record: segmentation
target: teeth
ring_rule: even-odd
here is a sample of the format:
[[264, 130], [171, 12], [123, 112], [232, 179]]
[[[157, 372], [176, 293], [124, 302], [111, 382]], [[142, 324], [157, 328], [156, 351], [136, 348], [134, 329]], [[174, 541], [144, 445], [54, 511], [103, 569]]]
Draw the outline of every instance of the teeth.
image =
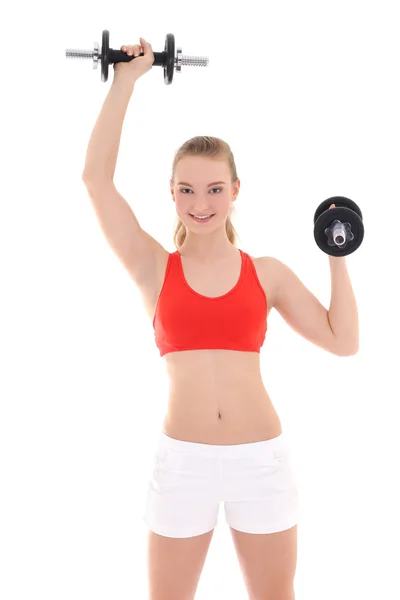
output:
[[192, 215], [196, 218], [201, 219], [205, 219], [210, 217], [211, 215], [204, 216], [200, 216]]

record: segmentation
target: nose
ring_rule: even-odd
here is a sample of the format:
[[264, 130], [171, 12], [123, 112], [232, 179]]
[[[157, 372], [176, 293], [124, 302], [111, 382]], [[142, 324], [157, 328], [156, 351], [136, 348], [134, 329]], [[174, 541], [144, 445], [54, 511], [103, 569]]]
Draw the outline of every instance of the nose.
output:
[[207, 209], [211, 208], [210, 207], [208, 201], [209, 200], [203, 200], [205, 201], [201, 203], [197, 205], [196, 205], [194, 209], [198, 212], [194, 213], [197, 214], [207, 213]]

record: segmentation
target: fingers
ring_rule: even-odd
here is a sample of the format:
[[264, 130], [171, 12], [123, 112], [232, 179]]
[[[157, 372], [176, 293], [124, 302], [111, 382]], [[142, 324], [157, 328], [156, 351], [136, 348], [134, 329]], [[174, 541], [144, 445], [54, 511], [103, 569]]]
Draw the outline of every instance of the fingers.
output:
[[121, 46], [121, 51], [125, 52], [130, 56], [134, 55], [135, 56], [139, 56], [144, 50], [142, 46], [138, 44], [134, 45], [125, 45]]
[[137, 56], [141, 53], [145, 53], [145, 51], [150, 52], [148, 51], [152, 52], [152, 49], [150, 43], [148, 43], [145, 39], [140, 37], [139, 39], [140, 39], [141, 44], [131, 45], [125, 45], [121, 46], [121, 51], [127, 52], [128, 55], [133, 55]]

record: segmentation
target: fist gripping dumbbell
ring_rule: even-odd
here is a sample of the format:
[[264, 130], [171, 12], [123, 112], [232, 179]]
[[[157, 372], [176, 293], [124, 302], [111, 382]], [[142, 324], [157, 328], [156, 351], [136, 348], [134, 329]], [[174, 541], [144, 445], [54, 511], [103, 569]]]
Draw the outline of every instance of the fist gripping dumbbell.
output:
[[[178, 47], [175, 57], [175, 42], [174, 35], [170, 33], [166, 35], [164, 52], [153, 52], [154, 56], [154, 61], [153, 66], [162, 66], [164, 70], [164, 81], [167, 86], [172, 83], [175, 70], [181, 72], [181, 66], [192, 66], [199, 67], [208, 66], [209, 59], [206, 57], [195, 57], [182, 55], [182, 49]], [[100, 51], [99, 46], [95, 41], [94, 51], [66, 49], [66, 57], [72, 59], [93, 60], [93, 69], [97, 69], [99, 61], [101, 62], [101, 78], [102, 82], [107, 82], [109, 65], [114, 63], [123, 62], [129, 62], [136, 57], [130, 56], [119, 50], [115, 50], [109, 47], [109, 30], [104, 30], [102, 34], [102, 46]]]

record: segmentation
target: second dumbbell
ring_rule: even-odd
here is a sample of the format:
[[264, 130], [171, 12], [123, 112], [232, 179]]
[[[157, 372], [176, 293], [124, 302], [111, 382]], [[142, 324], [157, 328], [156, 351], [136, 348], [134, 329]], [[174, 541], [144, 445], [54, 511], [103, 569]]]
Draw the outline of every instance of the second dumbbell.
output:
[[[174, 35], [170, 33], [166, 35], [164, 52], [153, 52], [154, 56], [154, 61], [153, 66], [161, 66], [164, 70], [164, 81], [167, 86], [172, 83], [175, 69], [180, 73], [182, 66], [208, 66], [209, 59], [206, 57], [195, 57], [182, 55], [182, 49], [178, 47], [175, 57], [175, 42]], [[101, 64], [101, 78], [102, 82], [107, 82], [108, 78], [109, 65], [121, 62], [129, 62], [137, 57], [128, 55], [120, 50], [115, 50], [109, 47], [109, 30], [104, 30], [102, 34], [102, 44], [100, 52], [98, 43], [95, 43], [94, 51], [76, 50], [66, 49], [66, 57], [72, 59], [93, 59], [93, 68], [97, 69], [99, 61]]]
[[[355, 202], [345, 197], [338, 196], [329, 198], [320, 204], [315, 213], [314, 218], [314, 237], [317, 244], [322, 251], [333, 256], [345, 256], [354, 252], [362, 243], [364, 236], [364, 228], [361, 210]], [[328, 208], [333, 204], [335, 204], [335, 208]]]

